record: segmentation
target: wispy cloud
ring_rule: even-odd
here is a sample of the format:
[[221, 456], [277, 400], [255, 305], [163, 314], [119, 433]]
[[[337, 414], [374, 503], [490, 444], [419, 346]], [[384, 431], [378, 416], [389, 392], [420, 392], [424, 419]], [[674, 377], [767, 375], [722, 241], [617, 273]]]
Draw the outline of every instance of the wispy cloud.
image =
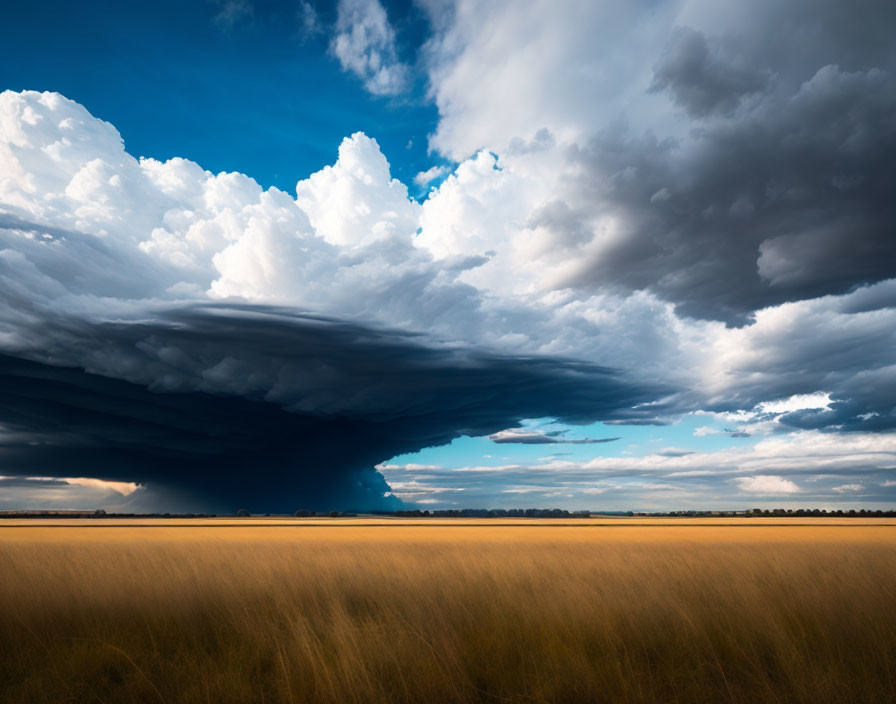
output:
[[489, 439], [496, 444], [526, 444], [530, 445], [553, 444], [595, 444], [612, 442], [621, 439], [620, 437], [600, 438], [569, 438], [565, 436], [567, 430], [560, 430], [545, 432], [539, 432], [522, 428], [511, 428], [489, 435]]
[[378, 0], [339, 0], [335, 33], [330, 44], [330, 51], [338, 59], [343, 70], [353, 73], [362, 80], [366, 89], [375, 95], [394, 95], [402, 92], [407, 88], [409, 68], [398, 59], [395, 41], [395, 32], [389, 21], [385, 10]]
[[833, 487], [832, 486], [832, 491], [842, 494], [857, 493], [862, 491], [866, 488], [863, 484], [857, 483], [853, 483], [851, 484], [845, 484]]
[[213, 19], [216, 24], [225, 29], [230, 29], [240, 23], [251, 19], [254, 15], [254, 5], [248, 0], [215, 0], [218, 10]]
[[421, 188], [426, 186], [435, 180], [439, 178], [448, 172], [448, 168], [442, 165], [436, 165], [424, 171], [417, 173], [414, 178], [414, 182]]
[[299, 22], [302, 37], [306, 39], [324, 31], [318, 13], [308, 0], [301, 0], [298, 7], [296, 15]]

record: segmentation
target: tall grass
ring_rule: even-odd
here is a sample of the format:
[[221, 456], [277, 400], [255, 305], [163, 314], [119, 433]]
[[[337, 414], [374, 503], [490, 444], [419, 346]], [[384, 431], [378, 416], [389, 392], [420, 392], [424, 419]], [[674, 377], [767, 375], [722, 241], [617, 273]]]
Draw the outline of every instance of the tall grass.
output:
[[0, 701], [7, 702], [707, 702], [890, 702], [896, 697], [896, 527], [702, 528], [485, 527], [270, 528], [0, 528]]

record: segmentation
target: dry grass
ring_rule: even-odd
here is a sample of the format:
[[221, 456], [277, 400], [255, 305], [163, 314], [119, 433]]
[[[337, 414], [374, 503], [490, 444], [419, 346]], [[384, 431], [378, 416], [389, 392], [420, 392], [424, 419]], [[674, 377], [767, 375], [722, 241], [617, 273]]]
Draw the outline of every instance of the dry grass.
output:
[[646, 523], [599, 525], [416, 524], [408, 521], [383, 526], [301, 522], [301, 527], [250, 524], [132, 527], [87, 522], [94, 527], [0, 527], [0, 701], [16, 702], [642, 702], [889, 702], [896, 689], [896, 526], [849, 521], [846, 525], [653, 525]]

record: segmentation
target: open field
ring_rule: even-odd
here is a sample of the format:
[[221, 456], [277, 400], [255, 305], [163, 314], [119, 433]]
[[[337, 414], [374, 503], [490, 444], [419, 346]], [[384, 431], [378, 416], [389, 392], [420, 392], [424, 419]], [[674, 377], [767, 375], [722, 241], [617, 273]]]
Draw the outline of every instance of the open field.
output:
[[896, 690], [896, 520], [856, 519], [600, 519], [560, 521], [359, 519], [213, 519], [193, 521], [3, 520], [0, 530], [0, 702], [26, 702], [890, 702]]

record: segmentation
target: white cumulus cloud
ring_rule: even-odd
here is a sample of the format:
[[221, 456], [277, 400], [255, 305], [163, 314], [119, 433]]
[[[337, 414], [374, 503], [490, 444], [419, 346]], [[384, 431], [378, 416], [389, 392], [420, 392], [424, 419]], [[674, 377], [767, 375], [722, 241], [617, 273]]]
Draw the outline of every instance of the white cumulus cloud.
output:
[[770, 475], [755, 475], [757, 476], [735, 478], [734, 482], [741, 491], [750, 493], [766, 495], [789, 494], [798, 493], [801, 489], [793, 482], [780, 476]]

